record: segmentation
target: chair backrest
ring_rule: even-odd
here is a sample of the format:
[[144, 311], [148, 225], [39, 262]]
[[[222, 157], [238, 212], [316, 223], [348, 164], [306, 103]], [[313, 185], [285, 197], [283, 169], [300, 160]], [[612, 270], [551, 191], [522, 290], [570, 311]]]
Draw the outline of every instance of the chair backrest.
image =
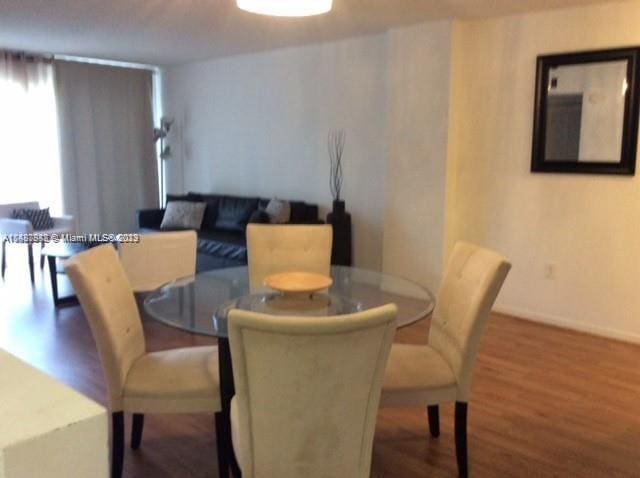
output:
[[40, 209], [38, 202], [24, 202], [22, 203], [18, 203], [0, 204], [0, 218], [9, 218], [11, 215], [14, 209]]
[[122, 390], [128, 373], [133, 363], [145, 353], [145, 340], [137, 305], [127, 277], [115, 251], [111, 245], [106, 244], [88, 250], [72, 257], [64, 263], [65, 270], [71, 281], [95, 339], [107, 386], [109, 398], [109, 405], [112, 411], [120, 411], [122, 407]]
[[455, 245], [445, 272], [436, 300], [436, 305], [431, 322], [429, 345], [438, 351], [449, 364], [457, 379], [459, 401], [468, 401], [474, 364], [484, 326], [497, 296], [511, 266], [505, 258], [494, 252], [469, 243], [459, 242]]
[[229, 335], [236, 392], [234, 404], [237, 408], [238, 427], [242, 450], [237, 450], [244, 477], [275, 476], [286, 478], [340, 477], [369, 478], [372, 447], [383, 376], [396, 327], [395, 319], [397, 310], [394, 304], [355, 314], [332, 317], [290, 317], [263, 315], [234, 309], [229, 313]]
[[328, 225], [274, 225], [250, 224], [247, 228], [247, 249], [250, 280], [250, 286], [252, 290], [261, 288], [265, 278], [271, 274], [290, 271], [309, 272], [330, 275], [332, 240], [332, 227]]
[[139, 243], [120, 243], [118, 248], [121, 262], [132, 286], [134, 292], [144, 292], [153, 290], [176, 279], [194, 275], [196, 268], [197, 235], [195, 231], [178, 231], [141, 234]]

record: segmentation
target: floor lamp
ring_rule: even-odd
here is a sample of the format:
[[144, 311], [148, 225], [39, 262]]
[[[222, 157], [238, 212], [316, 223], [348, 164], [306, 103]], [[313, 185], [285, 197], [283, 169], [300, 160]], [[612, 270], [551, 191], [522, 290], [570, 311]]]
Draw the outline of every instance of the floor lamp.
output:
[[173, 123], [173, 118], [166, 117], [162, 117], [160, 121], [160, 127], [154, 129], [154, 143], [160, 141], [160, 151], [159, 155], [160, 161], [159, 173], [160, 191], [160, 203], [161, 207], [165, 207], [165, 161], [171, 157], [171, 152], [170, 147], [167, 143], [167, 137]]

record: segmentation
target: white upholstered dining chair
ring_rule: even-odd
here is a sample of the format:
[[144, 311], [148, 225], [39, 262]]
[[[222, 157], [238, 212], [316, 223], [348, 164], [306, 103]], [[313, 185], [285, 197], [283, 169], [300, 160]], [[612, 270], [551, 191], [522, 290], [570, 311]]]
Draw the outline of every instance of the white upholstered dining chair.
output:
[[473, 368], [484, 326], [490, 315], [491, 309], [511, 266], [505, 258], [494, 252], [469, 243], [460, 242], [455, 245], [443, 277], [432, 318], [427, 346], [398, 344], [393, 345], [384, 379], [381, 406], [427, 406], [431, 436], [439, 436], [439, 403], [455, 402], [455, 433], [457, 462], [460, 477], [468, 476], [467, 451], [467, 404], [469, 400]]
[[251, 290], [262, 288], [264, 279], [271, 274], [294, 271], [319, 273], [326, 276], [330, 276], [332, 240], [332, 227], [328, 225], [277, 225], [249, 224], [246, 230], [248, 262]]
[[291, 478], [341, 477], [366, 478], [370, 476], [372, 448], [382, 379], [396, 327], [396, 306], [391, 304], [355, 314], [332, 317], [290, 317], [263, 315], [236, 309], [229, 312], [229, 334], [236, 393], [231, 403], [231, 418], [233, 446], [244, 478], [268, 477]]
[[[112, 416], [112, 478], [119, 478], [122, 474], [124, 447], [124, 412], [133, 412], [133, 423], [131, 445], [134, 450], [140, 446], [145, 413], [209, 413], [219, 412], [221, 408], [218, 372], [217, 348], [212, 346], [182, 348], [148, 353], [137, 305], [129, 281], [112, 245], [102, 245], [81, 253], [65, 261], [65, 270], [69, 276], [86, 316], [96, 343], [108, 390], [108, 403]], [[218, 456], [220, 465], [221, 452], [219, 445]], [[221, 417], [216, 413], [216, 422]]]
[[172, 231], [144, 234], [140, 234], [140, 242], [136, 243], [123, 242], [119, 243], [118, 249], [121, 262], [134, 292], [148, 292], [176, 279], [195, 275], [196, 266], [197, 235], [195, 231]]

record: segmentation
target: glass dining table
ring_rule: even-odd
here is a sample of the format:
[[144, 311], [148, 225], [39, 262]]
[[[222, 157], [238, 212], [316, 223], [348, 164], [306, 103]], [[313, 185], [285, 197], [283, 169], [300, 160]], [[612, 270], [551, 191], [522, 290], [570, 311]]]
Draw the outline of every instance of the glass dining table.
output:
[[350, 314], [394, 302], [398, 306], [397, 327], [404, 327], [427, 317], [433, 312], [435, 301], [431, 292], [417, 283], [392, 275], [358, 268], [332, 265], [331, 272], [333, 283], [329, 289], [307, 295], [287, 295], [264, 288], [251, 288], [247, 266], [207, 271], [169, 283], [150, 293], [144, 300], [144, 310], [148, 317], [182, 330], [218, 338], [218, 360], [222, 408], [221, 413], [221, 428], [217, 430], [218, 440], [222, 440], [221, 448], [226, 456], [226, 470], [221, 470], [222, 476], [228, 476], [229, 467], [235, 476], [240, 475], [231, 444], [230, 403], [234, 393], [233, 372], [228, 339], [227, 316], [229, 311], [235, 308], [268, 314], [298, 316], [330, 316]]

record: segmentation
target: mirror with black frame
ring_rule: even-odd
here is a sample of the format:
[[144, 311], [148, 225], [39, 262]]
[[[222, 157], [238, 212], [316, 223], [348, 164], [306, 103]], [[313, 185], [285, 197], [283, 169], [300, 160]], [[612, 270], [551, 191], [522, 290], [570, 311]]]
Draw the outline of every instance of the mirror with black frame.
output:
[[536, 93], [531, 171], [536, 172], [552, 172], [633, 175], [635, 170], [638, 123], [639, 80], [638, 73], [640, 48], [623, 48], [619, 49], [539, 56], [537, 60]]

